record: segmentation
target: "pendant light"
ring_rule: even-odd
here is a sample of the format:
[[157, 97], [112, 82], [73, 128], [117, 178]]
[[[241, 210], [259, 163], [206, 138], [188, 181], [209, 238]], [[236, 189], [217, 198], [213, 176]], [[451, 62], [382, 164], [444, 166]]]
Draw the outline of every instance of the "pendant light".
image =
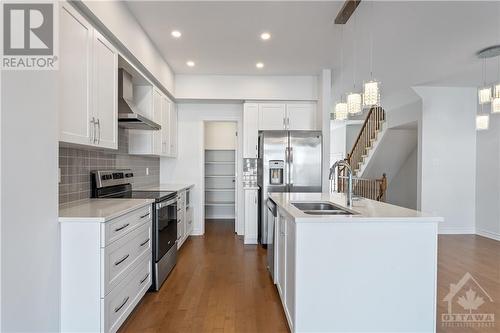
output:
[[[335, 119], [338, 120], [346, 120], [348, 115], [347, 105], [343, 100], [343, 95], [341, 92], [340, 97], [340, 102], [337, 103], [335, 107]], [[340, 74], [340, 89], [338, 90], [342, 91], [343, 85], [343, 26], [341, 26], [341, 44], [340, 48], [341, 52], [340, 59], [341, 57]]]
[[354, 14], [354, 21], [353, 44], [353, 91], [347, 95], [347, 109], [349, 114], [353, 115], [358, 114], [362, 112], [362, 97], [360, 93], [356, 92], [356, 34], [356, 28], [357, 16], [358, 15]]
[[480, 131], [481, 130], [488, 130], [489, 126], [489, 115], [487, 114], [478, 114], [476, 117], [476, 130]]
[[[494, 94], [492, 102], [491, 111], [493, 113], [500, 113], [500, 83], [498, 84], [496, 84], [494, 88]], [[499, 69], [500, 67], [500, 62], [499, 64]]]
[[[370, 60], [370, 81], [364, 82], [363, 89], [363, 105], [369, 108], [375, 106], [380, 106], [380, 82], [373, 79], [373, 26], [374, 28], [373, 21], [369, 28], [370, 32], [370, 56], [369, 54]], [[373, 11], [374, 1], [371, 1], [371, 18], [373, 18]]]

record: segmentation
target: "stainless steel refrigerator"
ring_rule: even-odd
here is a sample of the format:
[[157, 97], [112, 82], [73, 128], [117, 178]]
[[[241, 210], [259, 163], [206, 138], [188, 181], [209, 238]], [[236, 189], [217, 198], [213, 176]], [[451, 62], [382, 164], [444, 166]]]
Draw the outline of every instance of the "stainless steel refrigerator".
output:
[[260, 131], [259, 136], [258, 175], [258, 185], [260, 186], [259, 207], [261, 211], [259, 215], [259, 242], [267, 248], [267, 267], [274, 281], [275, 280], [274, 239], [274, 234], [276, 215], [276, 209], [272, 202], [268, 202], [268, 193], [277, 192], [322, 192], [322, 135], [320, 131]]
[[266, 201], [270, 192], [321, 192], [322, 188], [322, 135], [320, 131], [260, 131], [259, 136], [258, 177], [258, 184], [260, 188], [260, 197], [259, 240], [261, 244], [267, 245], [273, 242], [273, 236], [271, 232], [274, 226], [269, 225], [267, 217], [267, 208]]

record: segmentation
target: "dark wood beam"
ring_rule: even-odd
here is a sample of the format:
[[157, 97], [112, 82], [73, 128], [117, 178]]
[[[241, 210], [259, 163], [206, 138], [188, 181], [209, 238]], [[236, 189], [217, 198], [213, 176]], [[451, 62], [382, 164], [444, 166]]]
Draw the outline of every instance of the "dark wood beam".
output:
[[334, 22], [336, 24], [346, 24], [358, 6], [360, 4], [361, 0], [346, 0], [343, 5], [341, 9], [337, 15]]

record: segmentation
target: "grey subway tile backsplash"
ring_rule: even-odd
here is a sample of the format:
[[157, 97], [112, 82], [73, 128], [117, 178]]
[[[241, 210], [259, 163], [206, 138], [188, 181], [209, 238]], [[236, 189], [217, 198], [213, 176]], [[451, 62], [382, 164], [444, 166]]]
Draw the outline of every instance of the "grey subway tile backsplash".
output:
[[[61, 170], [61, 181], [59, 185], [59, 203], [61, 204], [89, 198], [91, 193], [90, 171], [98, 169], [128, 168], [132, 170], [134, 174], [134, 186], [142, 186], [159, 184], [160, 161], [159, 157], [155, 157], [132, 155], [128, 155], [128, 135], [127, 130], [119, 128], [119, 136], [118, 151], [112, 151], [89, 147], [72, 146], [63, 144], [59, 145], [59, 167]], [[149, 168], [149, 175], [146, 175], [146, 168]]]

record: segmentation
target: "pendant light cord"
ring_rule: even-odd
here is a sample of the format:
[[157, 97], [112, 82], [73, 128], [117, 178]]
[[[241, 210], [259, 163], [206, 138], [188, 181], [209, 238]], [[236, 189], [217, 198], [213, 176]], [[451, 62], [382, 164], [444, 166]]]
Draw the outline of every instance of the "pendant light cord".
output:
[[353, 82], [354, 92], [356, 89], [356, 67], [357, 63], [356, 54], [356, 44], [357, 20], [357, 15], [358, 14], [354, 13], [354, 18], [353, 37]]
[[370, 79], [373, 80], [373, 29], [374, 27], [373, 23], [374, 7], [374, 1], [372, 0], [371, 3], [371, 15], [369, 28], [370, 32]]
[[[340, 86], [340, 91], [343, 91], [344, 75], [344, 68], [343, 63], [344, 65], [343, 56], [343, 24], [341, 27], [340, 33], [341, 37], [340, 48]], [[343, 102], [343, 93], [341, 93], [340, 96], [341, 96], [340, 101]]]

